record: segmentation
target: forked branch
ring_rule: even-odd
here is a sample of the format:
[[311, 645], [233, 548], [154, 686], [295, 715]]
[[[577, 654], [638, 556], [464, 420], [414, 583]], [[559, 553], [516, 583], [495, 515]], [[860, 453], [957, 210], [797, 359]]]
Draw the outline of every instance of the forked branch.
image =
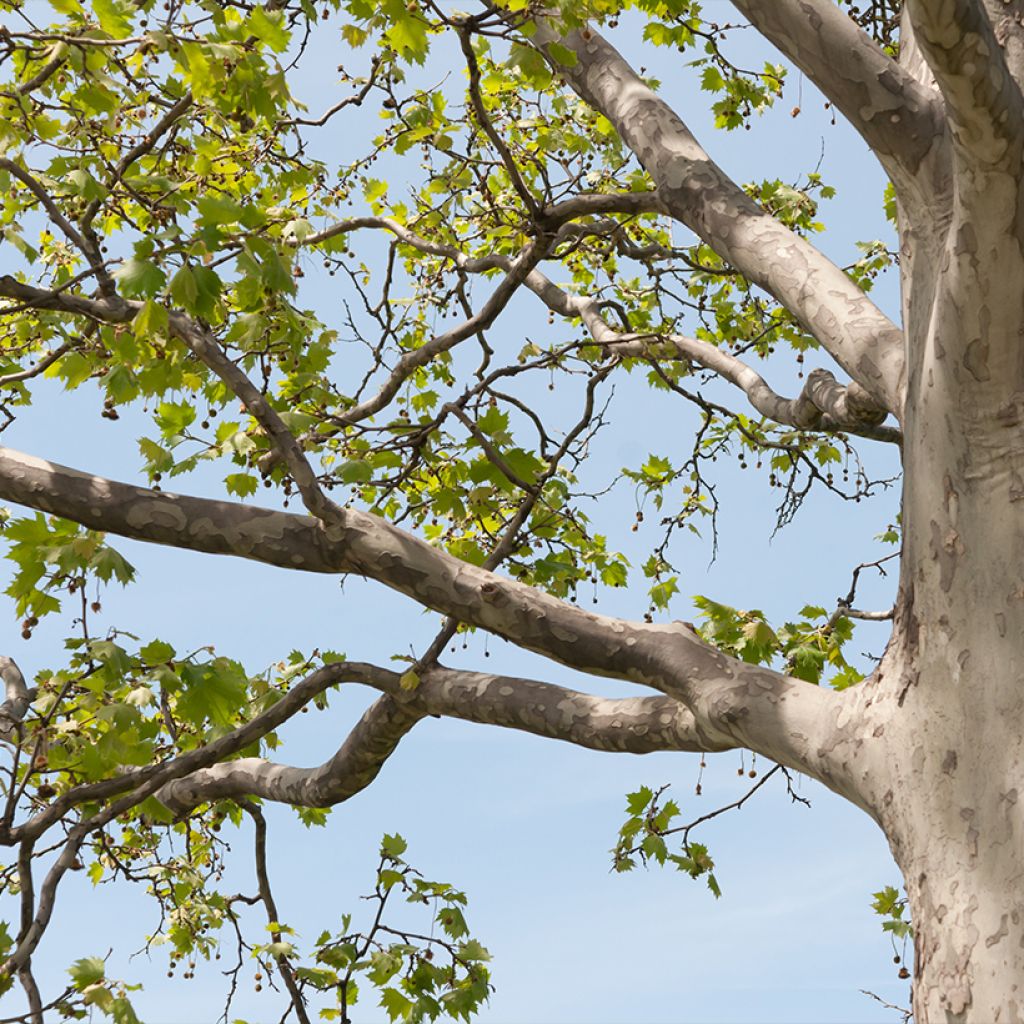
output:
[[555, 65], [579, 96], [608, 118], [651, 176], [666, 209], [748, 279], [775, 297], [878, 404], [899, 416], [902, 411], [904, 360], [902, 332], [839, 267], [757, 204], [714, 163], [675, 112], [637, 74], [621, 54], [592, 28], [562, 37], [550, 22], [540, 21], [533, 41], [542, 47], [557, 43], [574, 51], [574, 66]]

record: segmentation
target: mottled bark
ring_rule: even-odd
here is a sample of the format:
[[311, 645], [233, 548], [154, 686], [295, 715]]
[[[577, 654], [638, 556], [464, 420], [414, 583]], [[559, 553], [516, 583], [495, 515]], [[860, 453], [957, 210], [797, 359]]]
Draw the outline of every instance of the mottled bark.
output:
[[[907, 0], [907, 9], [921, 50], [944, 97], [953, 135], [962, 158], [971, 165], [998, 166], [1013, 169], [1020, 161], [1021, 147], [1024, 142], [1024, 102], [1019, 85], [1011, 75], [1007, 60], [983, 0]], [[1004, 39], [1019, 37], [1019, 21], [1015, 30], [999, 20]]]
[[920, 165], [944, 134], [944, 112], [935, 94], [889, 56], [832, 0], [732, 0], [733, 5], [790, 60], [804, 72], [858, 131], [902, 193], [918, 191]]
[[902, 407], [904, 342], [902, 331], [887, 318], [849, 277], [818, 250], [765, 211], [717, 166], [672, 108], [642, 80], [621, 54], [591, 27], [562, 38], [552, 24], [541, 21], [534, 40], [541, 46], [560, 41], [576, 53], [575, 65], [557, 67], [580, 97], [608, 118], [654, 180], [666, 210], [695, 233], [741, 273], [780, 301], [880, 406], [899, 416]]
[[463, 562], [373, 515], [347, 510], [342, 524], [326, 527], [311, 518], [242, 505], [152, 491], [82, 473], [0, 447], [0, 498], [69, 518], [90, 527], [136, 539], [218, 554], [228, 554], [309, 571], [359, 574], [375, 580], [459, 621], [477, 625], [522, 646], [592, 674], [618, 677], [654, 687], [682, 701], [695, 717], [695, 727], [705, 750], [741, 745], [832, 783], [827, 759], [819, 757], [817, 740], [827, 718], [846, 698], [807, 686], [784, 675], [731, 658], [700, 640], [687, 625], [637, 623], [589, 612], [500, 575]]
[[556, 285], [538, 270], [533, 270], [524, 282], [550, 309], [564, 316], [579, 316], [592, 337], [612, 354], [622, 357], [638, 357], [656, 361], [681, 359], [713, 372], [741, 390], [756, 411], [774, 422], [803, 430], [844, 431], [891, 443], [899, 443], [899, 429], [881, 425], [889, 413], [856, 381], [845, 387], [838, 383], [830, 371], [820, 369], [812, 371], [797, 398], [788, 399], [777, 393], [753, 367], [725, 349], [696, 338], [674, 334], [656, 336], [635, 334], [613, 328], [608, 322], [602, 303], [593, 298], [572, 295]]
[[908, 338], [908, 396], [904, 417], [903, 560], [893, 639], [875, 678], [862, 690], [859, 735], [885, 750], [884, 771], [864, 771], [858, 780], [887, 836], [905, 878], [915, 925], [914, 1007], [917, 1023], [1024, 1020], [1024, 817], [1019, 800], [1024, 767], [1024, 455], [1024, 255], [1020, 230], [1021, 170], [1002, 161], [996, 139], [1015, 114], [997, 112], [1002, 101], [991, 83], [1006, 73], [999, 53], [982, 65], [964, 50], [972, 23], [987, 37], [982, 4], [919, 4], [910, 7], [925, 56], [943, 88], [958, 135], [956, 160], [936, 182], [929, 217], [902, 218], [904, 305]]
[[15, 743], [18, 738], [18, 729], [36, 692], [34, 688], [29, 688], [20, 669], [10, 657], [0, 656], [0, 675], [5, 687], [5, 699], [0, 704], [0, 740]]
[[175, 813], [183, 813], [202, 803], [218, 799], [250, 796], [321, 808], [343, 802], [370, 784], [404, 735], [427, 714], [520, 730], [598, 750], [640, 754], [663, 750], [707, 751], [716, 747], [700, 735], [693, 716], [678, 700], [662, 696], [614, 699], [602, 698], [533, 680], [447, 669], [439, 666], [425, 671], [414, 689], [404, 689], [400, 673], [359, 665], [358, 680], [386, 693], [366, 712], [333, 757], [314, 769], [291, 767], [256, 758], [241, 759], [207, 768], [168, 785], [158, 796]]

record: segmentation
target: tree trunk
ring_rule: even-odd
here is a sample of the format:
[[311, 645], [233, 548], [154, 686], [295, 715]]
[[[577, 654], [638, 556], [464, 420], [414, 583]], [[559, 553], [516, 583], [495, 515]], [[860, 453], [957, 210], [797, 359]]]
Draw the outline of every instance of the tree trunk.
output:
[[913, 291], [907, 304], [910, 363], [905, 421], [904, 557], [893, 641], [862, 698], [869, 726], [862, 736], [885, 756], [871, 759], [880, 778], [863, 783], [905, 878], [915, 932], [914, 1008], [917, 1024], [957, 1021], [1024, 1021], [1024, 544], [1024, 266], [1015, 215], [1019, 184], [1008, 175], [977, 173], [970, 196], [958, 196], [943, 239], [914, 254]]

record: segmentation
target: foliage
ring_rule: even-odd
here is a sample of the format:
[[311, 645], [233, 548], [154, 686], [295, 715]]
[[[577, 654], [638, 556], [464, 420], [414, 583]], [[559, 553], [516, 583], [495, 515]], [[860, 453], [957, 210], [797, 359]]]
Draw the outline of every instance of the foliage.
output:
[[[157, 3], [153, 0], [50, 0], [43, 16], [23, 0], [1, 0], [0, 233], [6, 246], [0, 319], [0, 405], [9, 421], [57, 388], [89, 396], [110, 431], [129, 427], [148, 493], [216, 480], [228, 500], [310, 504], [296, 465], [308, 461], [313, 487], [344, 507], [365, 510], [469, 565], [495, 569], [570, 604], [629, 586], [641, 589], [648, 623], [679, 602], [678, 535], [717, 534], [717, 462], [753, 469], [778, 499], [778, 525], [792, 521], [812, 485], [854, 502], [885, 487], [864, 468], [846, 430], [810, 430], [732, 406], [707, 369], [672, 347], [683, 333], [713, 352], [803, 372], [819, 346], [799, 320], [698, 237], [687, 237], [652, 203], [653, 180], [606, 117], [582, 102], [566, 81], [574, 50], [534, 43], [541, 16], [562, 27], [637, 25], [647, 43], [681, 54], [698, 77], [718, 128], [744, 131], [782, 96], [787, 67], [770, 61], [745, 69], [730, 56], [729, 31], [698, 0], [597, 0], [540, 8], [524, 0], [500, 0], [474, 16], [448, 13], [430, 0]], [[401, 837], [385, 836], [373, 894], [374, 920], [359, 932], [344, 915], [306, 948], [277, 914], [264, 864], [258, 896], [231, 894], [222, 884], [229, 847], [221, 832], [253, 828], [260, 865], [268, 826], [255, 799], [206, 799], [178, 814], [162, 801], [163, 787], [208, 766], [271, 756], [290, 717], [326, 705], [341, 653], [296, 651], [257, 673], [208, 647], [187, 651], [101, 623], [103, 586], [132, 584], [136, 572], [102, 532], [41, 512], [4, 518], [11, 597], [26, 642], [44, 616], [60, 616], [68, 634], [64, 650], [40, 652], [26, 709], [0, 735], [9, 745], [0, 833], [26, 855], [0, 870], [0, 892], [31, 904], [31, 861], [54, 835], [62, 836], [51, 898], [64, 871], [85, 871], [93, 884], [140, 883], [153, 898], [160, 920], [146, 947], [167, 946], [170, 971], [187, 977], [233, 942], [232, 992], [247, 959], [286, 988], [301, 1022], [309, 1000], [326, 1020], [348, 1021], [361, 982], [375, 988], [390, 1020], [471, 1019], [490, 993], [487, 951], [467, 932], [464, 893], [421, 877], [405, 860]], [[849, 652], [852, 609], [808, 605], [783, 625], [701, 595], [701, 637], [724, 653], [841, 690], [862, 678]], [[631, 793], [613, 864], [669, 863], [720, 894], [712, 858], [659, 789]], [[690, 451], [661, 436], [639, 460], [599, 479], [590, 456], [616, 409], [616, 386], [633, 402], [683, 400], [696, 428]], [[801, 239], [820, 233], [834, 188], [815, 170], [796, 183], [773, 178], [746, 183], [744, 193]], [[104, 958], [86, 955], [69, 967], [70, 986], [47, 1006], [66, 1020], [98, 1011], [118, 1024], [133, 1024], [132, 984], [109, 978]], [[296, 96], [298, 70], [310, 65], [326, 83], [316, 39], [327, 29], [346, 43], [325, 108], [307, 109]], [[513, 346], [489, 332], [521, 288], [545, 302], [547, 320], [523, 318]], [[611, 539], [599, 511], [612, 488], [634, 495], [636, 543]], [[845, 272], [865, 292], [896, 258], [884, 242], [864, 241]], [[384, 920], [400, 901], [430, 908], [429, 933]], [[423, 658], [399, 676], [399, 698], [417, 695]], [[7, 959], [26, 933], [0, 921], [0, 955]], [[255, 942], [244, 908], [262, 905], [268, 921]], [[900, 938], [902, 904], [892, 898], [879, 911]], [[854, 11], [889, 46], [891, 21]], [[342, 161], [322, 139], [351, 124]], [[297, 806], [308, 827], [326, 823], [326, 807]], [[299, 455], [290, 461], [269, 423], [280, 423]], [[438, 651], [469, 624], [450, 621], [438, 636]], [[459, 72], [438, 83], [436, 69], [459, 61]], [[195, 333], [209, 341], [210, 359], [197, 356]], [[233, 386], [240, 375], [257, 397]]]

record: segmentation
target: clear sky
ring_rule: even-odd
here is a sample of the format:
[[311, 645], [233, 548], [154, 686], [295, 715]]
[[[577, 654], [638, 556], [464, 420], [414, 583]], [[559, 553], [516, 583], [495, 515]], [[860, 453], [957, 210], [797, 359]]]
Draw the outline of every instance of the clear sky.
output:
[[[908, 985], [897, 980], [890, 947], [869, 905], [871, 892], [900, 878], [880, 832], [865, 816], [807, 779], [800, 784], [813, 809], [790, 804], [782, 787], [770, 786], [746, 807], [709, 825], [702, 836], [716, 860], [723, 896], [717, 902], [701, 884], [660, 869], [613, 875], [608, 852], [624, 816], [624, 795], [639, 785], [671, 783], [686, 816], [696, 816], [740, 796], [750, 781], [738, 777], [739, 753], [710, 757], [701, 798], [694, 795], [698, 758], [690, 755], [603, 755], [496, 729], [429, 719], [410, 734], [370, 788], [334, 811], [326, 828], [306, 831], [287, 809], [273, 810], [270, 866], [282, 915], [309, 941], [346, 911], [365, 912], [357, 897], [371, 888], [380, 835], [398, 830], [410, 841], [408, 859], [429, 877], [447, 880], [467, 890], [472, 932], [492, 951], [496, 992], [482, 1019], [490, 1024], [660, 1024], [670, 1022], [842, 1022], [895, 1020], [860, 988], [905, 1005]], [[372, 584], [284, 572], [267, 566], [115, 542], [140, 573], [135, 586], [106, 592], [102, 622], [188, 650], [210, 643], [255, 671], [296, 649], [333, 648], [369, 662], [424, 649], [438, 618]], [[851, 568], [882, 553], [872, 539], [894, 519], [896, 492], [857, 506], [813, 497], [788, 529], [773, 537], [774, 504], [764, 479], [754, 483], [732, 465], [721, 467], [720, 557], [711, 565], [708, 540], [683, 542], [676, 559], [684, 571], [673, 617], [693, 618], [688, 596], [701, 593], [782, 621], [808, 602], [830, 606], [848, 588]], [[841, 264], [857, 258], [853, 242], [890, 236], [881, 212], [882, 174], [860, 142], [824, 109], [821, 98], [794, 73], [777, 113], [748, 133], [714, 133], [694, 77], [663, 52], [637, 58], [666, 83], [663, 91], [720, 163], [740, 181], [778, 176], [793, 183], [816, 165], [839, 193], [821, 212], [830, 229], [820, 243]], [[148, 1024], [215, 1021], [221, 1012], [225, 984], [217, 965], [200, 963], [195, 980], [166, 982], [164, 954], [125, 960], [155, 925], [154, 910], [140, 894], [93, 886], [79, 873], [64, 884], [57, 922], [34, 960], [41, 985], [52, 992], [71, 958], [116, 950], [107, 973], [147, 983], [136, 1004]], [[51, 387], [0, 439], [3, 443], [77, 468], [123, 479], [139, 479], [135, 439], [146, 429], [142, 418], [109, 423], [99, 417], [101, 399], [86, 391], [67, 397]], [[671, 454], [689, 444], [690, 413], [627, 384], [596, 457], [606, 475], [652, 451]], [[353, 689], [333, 697], [329, 711], [303, 716], [285, 728], [281, 761], [312, 766], [332, 753], [371, 696]], [[605, 693], [626, 693], [625, 685], [590, 680], [492, 639], [486, 661], [480, 633], [448, 660], [454, 664], [546, 679]], [[0, 651], [12, 655], [29, 675], [58, 660], [67, 622], [45, 621], [25, 643], [10, 605], [0, 616]], [[333, 102], [340, 45], [330, 32], [315, 40], [293, 85], [314, 111]], [[255, 994], [249, 969], [231, 1014], [257, 1023], [279, 1019], [283, 1000], [272, 993]], [[633, 498], [624, 489], [601, 503], [600, 516], [614, 545], [629, 551]], [[329, 322], [338, 319], [336, 284], [314, 277], [300, 298]], [[602, 597], [602, 610], [639, 618], [646, 602], [639, 591]], [[251, 889], [250, 835], [243, 830], [233, 842], [239, 888]], [[858, 597], [865, 607], [885, 607], [893, 599], [887, 581], [866, 580]], [[492, 343], [522, 344], [518, 307], [491, 331]], [[733, 36], [739, 59], [777, 59], [747, 32]], [[318, 155], [347, 161], [346, 138], [360, 120], [346, 122]], [[855, 649], [879, 654], [886, 634], [877, 628], [858, 632]], [[355, 1019], [368, 1024], [386, 1019], [368, 991]], [[611, 38], [631, 56], [640, 52], [626, 21]], [[875, 456], [864, 444], [879, 477], [895, 472], [890, 452]], [[182, 491], [215, 493], [213, 479], [185, 479]], [[892, 285], [881, 292], [884, 307], [896, 316]]]

